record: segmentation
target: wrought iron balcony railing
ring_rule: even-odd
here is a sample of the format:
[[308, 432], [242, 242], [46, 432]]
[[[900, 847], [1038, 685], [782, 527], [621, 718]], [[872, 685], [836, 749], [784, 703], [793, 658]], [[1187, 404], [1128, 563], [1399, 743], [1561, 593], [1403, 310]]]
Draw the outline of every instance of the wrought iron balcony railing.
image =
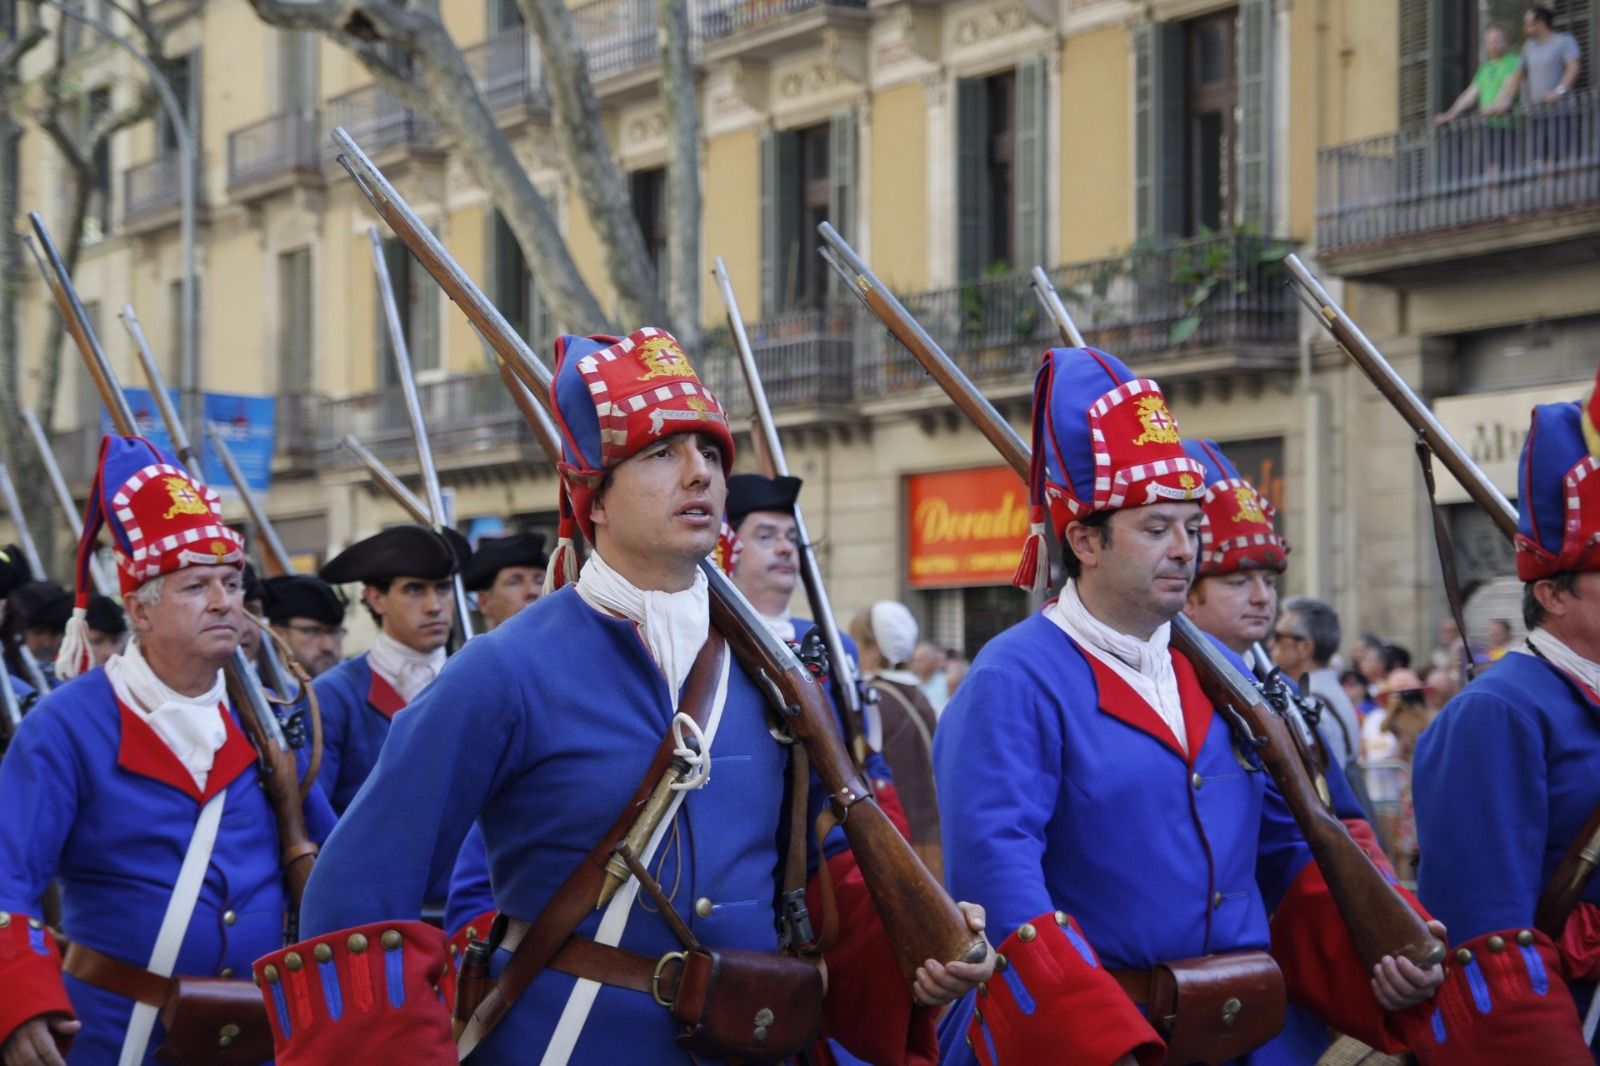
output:
[[1530, 216], [1600, 206], [1600, 94], [1591, 91], [1572, 95], [1555, 104], [1540, 104], [1500, 116], [1475, 115], [1444, 126], [1389, 134], [1319, 151], [1317, 241], [1320, 252], [1336, 252]]
[[228, 134], [227, 182], [230, 189], [288, 173], [319, 173], [321, 163], [320, 122], [318, 113], [284, 112]]
[[131, 221], [178, 207], [180, 198], [179, 184], [181, 157], [175, 153], [159, 155], [150, 161], [130, 167], [124, 173], [124, 221]]
[[525, 29], [515, 28], [463, 51], [463, 56], [480, 94], [489, 110], [497, 114], [514, 108], [542, 108], [549, 105], [537, 45]]
[[583, 45], [591, 78], [598, 80], [628, 72], [656, 60], [660, 52], [657, 36], [657, 17], [655, 4], [649, 0], [590, 0], [572, 8], [572, 17], [577, 34]]
[[[327, 128], [344, 127], [365, 152], [371, 153], [395, 146], [431, 146], [436, 128], [427, 117], [406, 107], [389, 91], [374, 83], [342, 94], [329, 100], [324, 110]], [[323, 159], [331, 161], [337, 152], [330, 141], [323, 143]]]
[[866, 8], [866, 0], [705, 0], [696, 10], [700, 41], [712, 41], [746, 30], [771, 24], [789, 15], [819, 7], [852, 8]]

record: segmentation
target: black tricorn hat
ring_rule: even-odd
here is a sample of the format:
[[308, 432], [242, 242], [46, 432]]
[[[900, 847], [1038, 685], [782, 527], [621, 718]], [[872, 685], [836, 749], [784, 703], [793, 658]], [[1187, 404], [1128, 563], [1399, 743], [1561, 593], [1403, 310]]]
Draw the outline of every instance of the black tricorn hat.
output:
[[726, 509], [729, 524], [736, 532], [746, 516], [755, 512], [777, 512], [792, 514], [802, 483], [801, 479], [790, 476], [771, 478], [758, 474], [740, 474], [729, 477]]
[[520, 566], [543, 569], [548, 567], [549, 559], [544, 547], [546, 537], [540, 532], [522, 532], [506, 536], [482, 539], [462, 570], [463, 583], [468, 590], [480, 591], [491, 586], [500, 570], [507, 567]]
[[264, 597], [263, 584], [258, 572], [252, 563], [247, 562], [243, 567], [242, 578], [242, 584], [243, 598], [247, 603], [261, 601]]
[[95, 594], [91, 596], [86, 611], [86, 623], [90, 629], [115, 637], [122, 635], [128, 628], [125, 614], [121, 606], [113, 599], [107, 596]]
[[346, 600], [334, 586], [314, 575], [283, 575], [267, 579], [264, 583], [264, 616], [270, 623], [283, 624], [294, 618], [306, 618], [327, 626], [337, 626], [342, 623], [346, 610]]
[[0, 597], [8, 597], [12, 592], [32, 579], [31, 569], [24, 555], [17, 545], [7, 545], [4, 549], [0, 549]]
[[22, 627], [37, 627], [64, 632], [73, 610], [74, 600], [71, 592], [52, 581], [33, 581], [20, 586], [10, 594], [7, 601], [10, 609]]
[[331, 584], [355, 582], [375, 583], [403, 576], [431, 580], [441, 580], [455, 573], [459, 565], [458, 559], [466, 553], [466, 541], [458, 535], [442, 536], [421, 525], [403, 525], [393, 527], [351, 545], [320, 569], [317, 575]]

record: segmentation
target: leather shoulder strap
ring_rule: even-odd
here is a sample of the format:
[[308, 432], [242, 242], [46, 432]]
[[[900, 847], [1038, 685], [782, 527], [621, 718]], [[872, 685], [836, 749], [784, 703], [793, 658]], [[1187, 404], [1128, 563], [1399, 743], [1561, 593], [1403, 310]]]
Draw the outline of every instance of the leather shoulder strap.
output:
[[[473, 1014], [456, 1043], [462, 1058], [488, 1035], [534, 979], [543, 970], [594, 907], [605, 878], [605, 864], [618, 842], [624, 838], [670, 763], [675, 742], [669, 729], [635, 792], [612, 825], [534, 919], [499, 976]], [[726, 649], [724, 638], [713, 627], [687, 678], [679, 709], [703, 728], [708, 723]]]

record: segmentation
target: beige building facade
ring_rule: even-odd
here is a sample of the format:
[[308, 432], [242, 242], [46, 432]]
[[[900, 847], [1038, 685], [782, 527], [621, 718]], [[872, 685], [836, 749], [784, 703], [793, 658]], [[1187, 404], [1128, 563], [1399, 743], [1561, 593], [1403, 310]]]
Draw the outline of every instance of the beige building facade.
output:
[[[1294, 551], [1284, 590], [1329, 597], [1347, 621], [1425, 650], [1444, 610], [1422, 485], [1406, 428], [1301, 311], [1277, 262], [1291, 248], [1310, 259], [1395, 365], [1503, 477], [1525, 398], [1580, 393], [1600, 332], [1600, 266], [1591, 252], [1600, 218], [1595, 116], [1586, 74], [1559, 144], [1532, 143], [1525, 119], [1489, 159], [1490, 127], [1475, 119], [1436, 131], [1426, 119], [1464, 86], [1481, 27], [1520, 13], [1488, 0], [1240, 0], [1236, 3], [1106, 0], [692, 0], [701, 126], [704, 254], [726, 260], [795, 469], [808, 483], [802, 499], [841, 616], [888, 596], [909, 601], [934, 640], [969, 651], [1028, 607], [1006, 584], [998, 544], [1021, 537], [1020, 486], [901, 350], [839, 288], [815, 255], [814, 223], [829, 218], [1024, 434], [1037, 354], [1056, 341], [1027, 288], [1026, 269], [1045, 264], [1089, 339], [1163, 382], [1186, 434], [1217, 438], [1274, 497]], [[309, 565], [402, 516], [338, 442], [351, 432], [406, 475], [416, 466], [382, 329], [368, 231], [376, 216], [332, 158], [327, 132], [346, 127], [540, 353], [559, 329], [586, 329], [539, 303], [514, 241], [444, 130], [397, 104], [336, 44], [265, 27], [244, 0], [212, 0], [171, 38], [169, 56], [188, 55], [186, 95], [202, 148], [198, 260], [200, 389], [277, 397], [276, 452], [267, 507], [287, 545]], [[441, 473], [462, 527], [553, 526], [557, 485], [463, 317], [391, 240], [386, 246]], [[76, 282], [125, 381], [138, 380], [115, 311], [131, 302], [176, 384], [181, 257], [172, 138], [157, 121], [113, 141], [103, 230], [85, 250]], [[558, 216], [576, 260], [605, 306], [613, 300], [599, 245], [556, 146], [537, 48], [501, 0], [441, 5], [491, 111]], [[627, 173], [646, 240], [673, 270], [661, 208], [666, 132], [651, 2], [593, 0], [574, 7], [616, 156]], [[1447, 502], [1484, 619], [1503, 612], [1510, 556], [1457, 495]], [[96, 406], [69, 350], [53, 430], [81, 495], [92, 450]], [[744, 422], [750, 407], [721, 332], [722, 306], [707, 283], [700, 371]], [[25, 136], [21, 202], [63, 225], [65, 173], [40, 135]], [[112, 49], [89, 48], [80, 61], [85, 91], [132, 92], [132, 62]], [[28, 286], [22, 335], [37, 354], [53, 307], [37, 282]], [[1577, 0], [1557, 12], [1588, 44], [1595, 10]]]

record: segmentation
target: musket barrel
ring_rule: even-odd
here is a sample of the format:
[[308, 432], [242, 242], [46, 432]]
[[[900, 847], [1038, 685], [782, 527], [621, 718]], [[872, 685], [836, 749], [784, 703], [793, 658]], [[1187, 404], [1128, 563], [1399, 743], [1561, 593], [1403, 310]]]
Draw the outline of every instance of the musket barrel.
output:
[[267, 516], [258, 498], [244, 476], [226, 440], [208, 426], [205, 431], [213, 450], [233, 483], [262, 543], [264, 562], [280, 574], [294, 574], [296, 569], [273, 524]]
[[1421, 434], [1427, 446], [1508, 539], [1516, 537], [1518, 516], [1515, 509], [1409, 386], [1296, 255], [1291, 253], [1284, 261], [1292, 279], [1311, 300], [1318, 319], [1349, 356], [1413, 428]]
[[8, 468], [0, 460], [0, 499], [12, 519], [23, 555], [33, 573], [34, 580], [44, 580], [46, 575], [40, 555]]
[[167, 430], [175, 452], [182, 465], [193, 474], [200, 476], [201, 465], [186, 428], [172, 403], [164, 381], [164, 377], [154, 357], [141, 324], [131, 304], [125, 304], [119, 315], [135, 346], [135, 351], [150, 388], [152, 399]]
[[430, 524], [428, 507], [407, 488], [400, 479], [353, 435], [347, 434], [340, 443], [349, 450], [365, 465], [377, 485], [407, 512], [414, 521], [420, 524]]
[[32, 408], [25, 408], [22, 413], [22, 417], [43, 463], [59, 507], [75, 540], [80, 539], [82, 534], [82, 520], [60, 467], [56, 461], [47, 435]]
[[1041, 266], [1035, 265], [1032, 270], [1032, 288], [1047, 314], [1055, 323], [1064, 341], [1073, 347], [1081, 348], [1086, 346], [1085, 340], [1072, 318], [1053, 283]]

